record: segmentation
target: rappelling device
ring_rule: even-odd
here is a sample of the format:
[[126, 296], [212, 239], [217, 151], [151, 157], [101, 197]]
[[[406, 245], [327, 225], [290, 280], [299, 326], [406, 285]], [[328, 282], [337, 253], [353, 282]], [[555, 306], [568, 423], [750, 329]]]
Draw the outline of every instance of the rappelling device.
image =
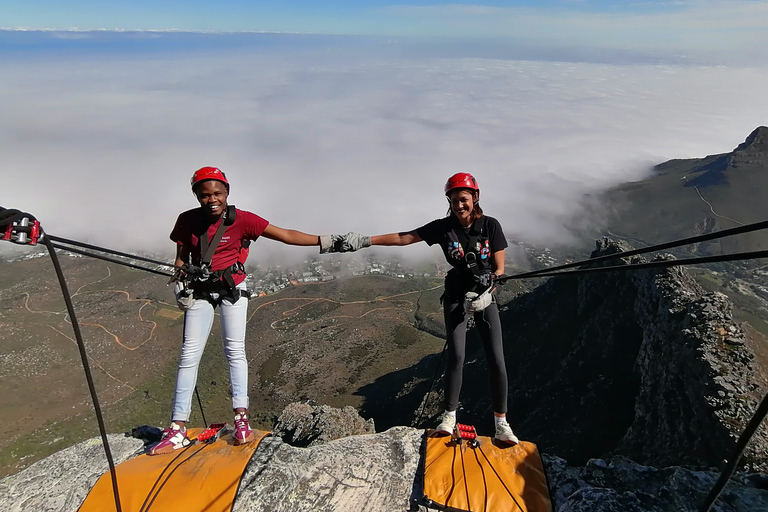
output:
[[208, 426], [202, 433], [198, 435], [196, 441], [203, 443], [211, 443], [215, 441], [220, 438], [231, 430], [226, 423], [213, 423]]
[[457, 423], [454, 429], [453, 439], [459, 444], [465, 441], [473, 448], [479, 447], [480, 443], [477, 432], [474, 426]]
[[0, 207], [0, 240], [5, 240], [24, 245], [36, 245], [42, 235], [39, 222], [32, 215], [16, 210], [8, 210]]

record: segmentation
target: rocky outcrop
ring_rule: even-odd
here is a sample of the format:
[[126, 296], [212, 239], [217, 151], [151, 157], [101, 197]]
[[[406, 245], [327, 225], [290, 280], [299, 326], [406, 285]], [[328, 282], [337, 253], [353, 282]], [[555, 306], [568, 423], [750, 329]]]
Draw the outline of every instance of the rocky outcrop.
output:
[[[397, 427], [378, 434], [347, 437], [308, 448], [297, 448], [284, 443], [278, 436], [264, 439], [245, 470], [233, 509], [236, 512], [300, 512], [365, 510], [369, 512], [404, 512], [422, 495], [421, 451], [423, 431], [406, 427]], [[715, 473], [674, 467], [662, 469], [638, 465], [627, 459], [592, 460], [583, 468], [569, 467], [564, 459], [544, 455], [544, 461], [555, 512], [630, 512], [695, 511], [717, 477]], [[94, 439], [53, 455], [32, 465], [18, 474], [0, 480], [0, 510], [14, 512], [22, 511], [75, 512], [101, 473], [107, 470], [100, 439]], [[719, 512], [749, 512], [768, 509], [768, 493], [765, 476], [741, 473], [729, 485], [713, 510]], [[109, 440], [114, 457], [118, 463], [142, 452], [143, 442], [111, 434]], [[127, 488], [121, 488], [121, 496], [131, 491]]]
[[294, 446], [302, 447], [313, 446], [337, 439], [354, 435], [369, 434], [375, 433], [374, 423], [372, 419], [364, 420], [353, 407], [349, 406], [338, 409], [324, 405], [314, 406], [307, 403], [291, 403], [283, 410], [273, 429], [273, 434], [280, 437], [287, 443]]
[[768, 162], [768, 127], [764, 126], [760, 126], [753, 131], [747, 138], [744, 143], [740, 144], [729, 156], [728, 162], [730, 166], [735, 168], [744, 167], [754, 167], [765, 166]]
[[[91, 488], [101, 475], [109, 470], [101, 438], [94, 438], [63, 450], [37, 462], [20, 472], [0, 480], [0, 510], [7, 512], [37, 511], [44, 512], [76, 511], [81, 505]], [[144, 448], [143, 440], [116, 434], [110, 434], [108, 440], [114, 463], [118, 464], [141, 453]]]
[[[542, 451], [563, 457], [574, 465], [583, 465], [590, 459], [622, 454], [640, 463], [658, 467], [686, 464], [717, 467], [731, 454], [737, 439], [767, 388], [741, 326], [733, 320], [730, 301], [721, 294], [705, 293], [681, 266], [671, 268], [557, 277], [509, 303], [502, 317], [510, 381], [510, 421], [517, 434], [536, 441]], [[470, 334], [468, 344], [471, 350], [467, 358], [460, 417], [487, 432], [492, 428], [484, 358], [475, 332]], [[768, 465], [768, 433], [761, 427], [751, 444], [744, 460], [747, 468], [765, 470]], [[593, 256], [618, 253], [630, 249], [625, 243], [601, 239]], [[619, 258], [608, 263], [622, 265], [629, 263]], [[638, 256], [629, 261], [645, 261]], [[432, 413], [440, 411], [434, 403]]]
[[[713, 484], [716, 476], [711, 472], [679, 467], [658, 468], [643, 466], [623, 457], [615, 457], [608, 460], [592, 459], [583, 467], [569, 467], [564, 460], [553, 457], [543, 456], [556, 512], [638, 512], [697, 511]], [[752, 511], [765, 510], [768, 505], [768, 476], [757, 474], [740, 474], [734, 478], [713, 507], [712, 511]]]

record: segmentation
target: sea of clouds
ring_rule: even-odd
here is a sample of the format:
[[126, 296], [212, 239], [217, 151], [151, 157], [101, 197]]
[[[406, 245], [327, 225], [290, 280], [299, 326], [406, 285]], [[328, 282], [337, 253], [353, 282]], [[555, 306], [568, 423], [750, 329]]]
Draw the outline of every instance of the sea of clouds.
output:
[[[23, 209], [39, 217], [48, 233], [127, 251], [174, 251], [168, 235], [178, 213], [197, 205], [189, 189], [189, 176], [200, 166], [213, 165], [225, 171], [233, 184], [230, 202], [263, 216], [273, 224], [317, 234], [353, 231], [371, 234], [410, 230], [446, 213], [442, 188], [448, 175], [462, 171], [473, 173], [481, 185], [484, 211], [500, 220], [508, 237], [549, 245], [577, 243], [573, 229], [597, 234], [604, 219], [597, 208], [584, 209], [584, 197], [620, 183], [648, 177], [652, 165], [674, 158], [695, 158], [731, 151], [757, 126], [768, 124], [768, 104], [765, 99], [768, 68], [670, 64], [546, 61], [440, 55], [407, 56], [353, 45], [292, 45], [290, 35], [282, 43], [255, 48], [207, 47], [203, 38], [192, 51], [167, 50], [56, 49], [6, 53], [0, 63], [0, 149], [3, 181], [0, 206]], [[311, 254], [308, 249], [286, 249], [272, 241], [260, 241], [253, 250], [258, 257]], [[436, 249], [410, 247], [403, 255], [432, 254]]]

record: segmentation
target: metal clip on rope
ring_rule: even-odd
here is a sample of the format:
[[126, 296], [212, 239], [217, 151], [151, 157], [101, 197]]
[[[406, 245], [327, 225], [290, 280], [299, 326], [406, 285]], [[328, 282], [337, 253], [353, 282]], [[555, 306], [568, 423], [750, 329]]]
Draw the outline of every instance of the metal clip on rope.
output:
[[0, 209], [4, 214], [0, 227], [5, 228], [0, 231], [0, 240], [6, 240], [23, 245], [36, 245], [42, 235], [39, 222], [31, 215], [15, 210], [10, 210]]

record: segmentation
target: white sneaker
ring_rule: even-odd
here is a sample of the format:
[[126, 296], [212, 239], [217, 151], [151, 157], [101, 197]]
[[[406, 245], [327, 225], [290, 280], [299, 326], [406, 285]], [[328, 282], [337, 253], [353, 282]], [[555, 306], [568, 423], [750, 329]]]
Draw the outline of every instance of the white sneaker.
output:
[[504, 422], [496, 423], [495, 435], [495, 439], [504, 442], [511, 444], [518, 444], [519, 442], [518, 438], [516, 437], [508, 423], [505, 420]]
[[436, 431], [452, 435], [455, 429], [456, 423], [456, 417], [457, 416], [443, 413], [440, 424], [437, 426]]

